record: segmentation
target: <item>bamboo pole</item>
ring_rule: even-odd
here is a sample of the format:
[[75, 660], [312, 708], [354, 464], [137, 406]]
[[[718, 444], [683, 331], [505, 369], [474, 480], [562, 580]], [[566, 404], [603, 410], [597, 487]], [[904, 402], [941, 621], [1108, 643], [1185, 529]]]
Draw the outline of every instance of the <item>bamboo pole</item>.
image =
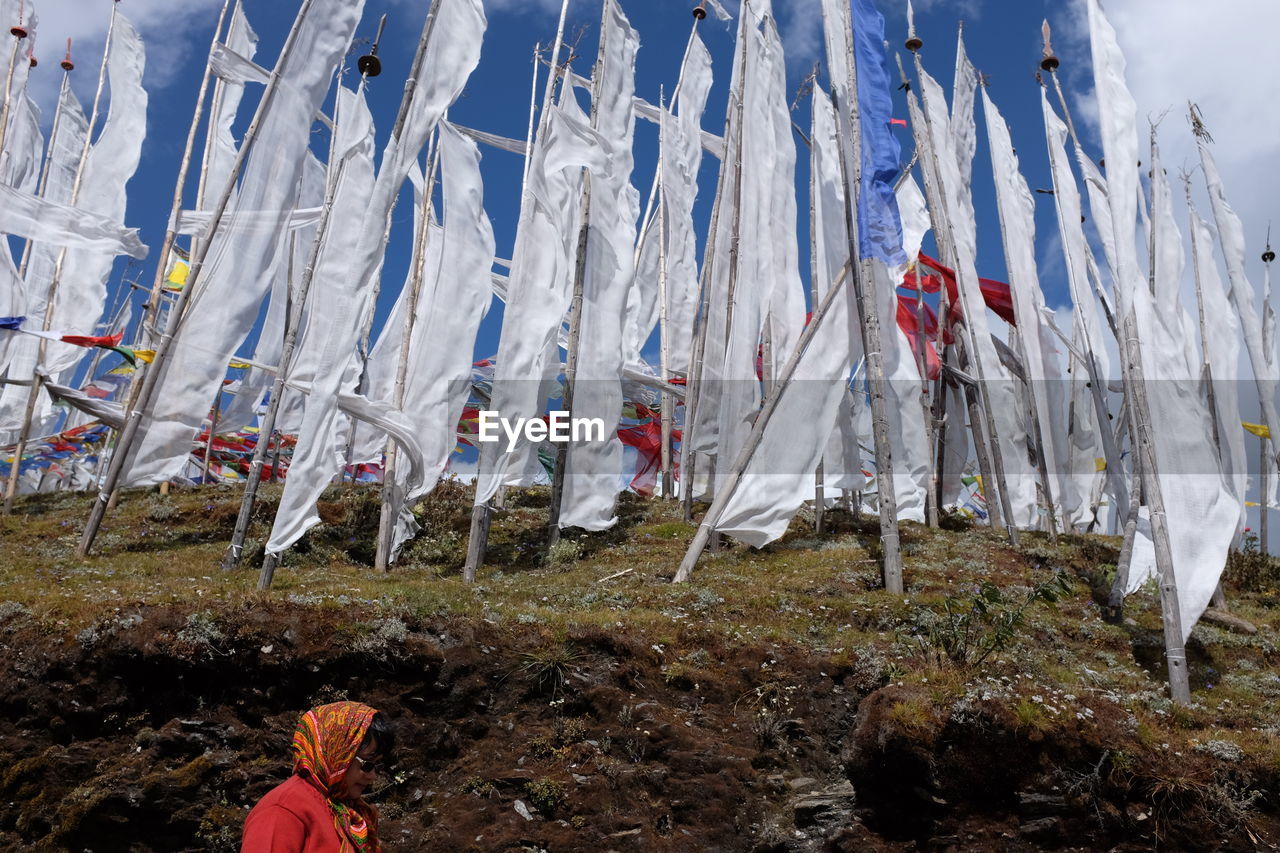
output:
[[[1037, 468], [1046, 516], [1049, 541], [1055, 545], [1058, 540], [1058, 527], [1055, 508], [1055, 495], [1047, 465], [1046, 450], [1046, 431], [1041, 420], [1034, 382], [1035, 378], [1030, 373], [1031, 363], [1028, 346], [1023, 335], [1014, 328], [1010, 333], [1014, 337], [1027, 375], [1025, 384], [1032, 434], [1037, 446]], [[1006, 263], [1006, 269], [1014, 269], [1003, 208], [998, 201], [996, 206], [1002, 237], [1001, 241]], [[1036, 318], [1022, 318], [1022, 325], [1027, 333], [1032, 333]], [[1018, 320], [1015, 299], [1014, 304], [1015, 321]]]
[[[659, 191], [658, 210], [657, 214], [659, 227], [659, 338], [660, 344], [659, 371], [662, 382], [667, 385], [670, 381], [670, 346], [668, 330], [669, 295], [668, 290], [668, 257], [667, 252], [668, 230], [668, 212], [663, 172], [665, 163], [664, 147], [660, 143], [657, 173]], [[673, 499], [672, 445], [674, 396], [664, 388], [660, 397], [660, 449], [661, 485], [663, 500], [669, 501]], [[659, 105], [663, 109], [664, 99], [660, 91]]]
[[725, 477], [721, 488], [704, 517], [674, 578], [674, 582], [680, 583], [688, 580], [701, 554], [707, 547], [727, 503], [732, 498], [774, 412], [803, 355], [849, 275], [851, 266], [846, 263], [816, 309], [800, 337], [773, 390], [766, 399], [752, 426], [752, 430]]
[[[729, 95], [731, 102], [726, 111], [724, 139], [725, 147], [717, 177], [717, 188], [713, 199], [711, 218], [704, 248], [703, 262], [700, 277], [700, 303], [696, 321], [690, 365], [686, 381], [685, 413], [681, 444], [681, 497], [684, 521], [689, 522], [693, 519], [692, 504], [697, 462], [694, 450], [697, 418], [699, 414], [711, 302], [711, 293], [715, 263], [715, 247], [718, 241], [725, 186], [732, 167], [735, 182], [740, 183], [741, 170], [740, 141], [732, 140], [733, 166], [724, 162], [724, 156], [730, 153], [731, 138], [730, 132], [735, 126], [736, 117], [732, 99], [735, 93], [732, 87]], [[744, 77], [745, 47], [738, 68], [739, 81]], [[743, 38], [744, 19], [739, 19], [739, 39]], [[741, 113], [741, 93], [738, 92], [737, 113]], [[708, 482], [714, 490], [714, 476]]]
[[[267, 410], [259, 422], [259, 439], [252, 458], [233, 535], [221, 564], [223, 571], [235, 570], [240, 565], [263, 468], [268, 453], [292, 360], [307, 300], [320, 254], [330, 226], [333, 202], [349, 158], [345, 155], [333, 168], [333, 174], [326, 188], [326, 195], [317, 229], [289, 316], [286, 321], [286, 332], [278, 369], [271, 388]], [[276, 560], [265, 560], [259, 582], [259, 589], [269, 588]]]
[[[544, 88], [541, 113], [535, 132], [532, 120], [529, 124], [524, 172], [522, 177], [520, 222], [517, 227], [517, 242], [520, 229], [525, 223], [531, 201], [529, 197], [529, 173], [535, 143], [542, 138], [548, 121], [556, 86], [568, 64], [561, 70], [559, 59], [564, 43], [564, 36], [569, 0], [562, 0], [560, 13], [550, 58], [551, 69]], [[464, 565], [463, 575], [465, 583], [473, 583], [478, 569], [484, 563], [489, 533], [492, 523], [493, 501], [473, 505], [466, 561]], [[536, 90], [538, 72], [535, 49], [534, 82], [531, 92], [530, 116], [533, 116], [533, 95]], [[477, 467], [483, 467], [483, 454]], [[481, 479], [477, 476], [476, 482], [478, 490]]]
[[[592, 202], [592, 177], [589, 171], [584, 171], [580, 207], [581, 213], [572, 297], [569, 312], [569, 329], [565, 361], [562, 405], [571, 420], [573, 416], [577, 369], [580, 353], [580, 342], [584, 304], [587, 251], [589, 239]], [[548, 548], [554, 546], [560, 539], [560, 521], [569, 448], [569, 443], [563, 442], [556, 447], [555, 462], [552, 479], [548, 526]], [[605, 18], [609, 6], [602, 4], [601, 32], [596, 62], [592, 76], [590, 122], [593, 130], [598, 128], [600, 100], [606, 41], [608, 30]]]
[[201, 473], [201, 485], [207, 484], [214, 441], [221, 409], [222, 390], [220, 388], [216, 395], [212, 411], [209, 431], [205, 447]]
[[[415, 241], [412, 268], [405, 308], [393, 396], [394, 407], [400, 411], [404, 407], [407, 375], [418, 306], [425, 276], [425, 265], [433, 217], [432, 212], [434, 191], [439, 159], [438, 142], [428, 157], [428, 169], [422, 201], [419, 232]], [[384, 452], [384, 471], [375, 562], [375, 569], [389, 572], [394, 527], [391, 508], [391, 493], [396, 474], [397, 446], [389, 437]]]
[[[1128, 504], [1128, 488], [1124, 482], [1123, 471], [1117, 466], [1121, 457], [1110, 426], [1111, 418], [1105, 398], [1105, 386], [1094, 349], [1095, 342], [1090, 339], [1088, 328], [1080, 324], [1084, 340], [1084, 364], [1089, 377], [1089, 387], [1107, 461], [1107, 476], [1116, 504], [1116, 519], [1118, 524], [1120, 507]], [[1061, 103], [1065, 105], [1065, 100], [1055, 72], [1056, 66], [1047, 68]], [[1091, 298], [1090, 294], [1072, 292], [1073, 301]], [[1051, 162], [1056, 169], [1056, 155], [1051, 145], [1048, 150]], [[1069, 131], [1074, 136], [1074, 130], [1068, 113], [1065, 118]], [[1070, 264], [1072, 259], [1064, 253], [1065, 263]], [[1086, 269], [1083, 274], [1087, 279], [1091, 272]], [[1060, 216], [1061, 212], [1055, 203], [1055, 212]], [[1080, 277], [1078, 270], [1073, 280]], [[1086, 245], [1086, 252], [1090, 251]]]
[[[33, 368], [31, 383], [13, 457], [14, 461], [6, 488], [2, 514], [8, 515], [12, 512], [19, 476], [20, 462], [29, 437], [35, 410], [43, 384], [41, 369], [47, 353], [47, 339], [41, 338], [38, 343], [36, 362]], [[94, 132], [100, 113], [102, 97], [106, 82], [107, 68], [118, 13], [117, 6], [113, 3], [101, 62], [96, 90], [88, 126], [72, 184], [69, 206], [75, 207], [79, 199], [89, 154], [91, 150]], [[42, 331], [49, 331], [53, 320], [56, 296], [62, 277], [68, 251], [63, 245], [56, 258], [53, 273], [46, 292], [46, 303]]]
[[[83, 559], [89, 553], [106, 510], [106, 506], [123, 471], [125, 462], [141, 424], [142, 414], [149, 404], [173, 341], [185, 319], [185, 308], [198, 284], [210, 241], [203, 241], [193, 258], [186, 284], [171, 310], [171, 319], [160, 338], [152, 365], [145, 373], [137, 398], [137, 405], [129, 413], [119, 436], [107, 475], [86, 525], [76, 554]], [[242, 143], [235, 162], [214, 212], [208, 233], [214, 234], [221, 223], [231, 199], [237, 179], [258, 132], [262, 120], [277, 91], [280, 79], [278, 73], [273, 71]], [[313, 6], [315, 0], [304, 0], [286, 40], [277, 68], [293, 51], [301, 25]], [[162, 285], [164, 277], [164, 263], [173, 244], [176, 209], [180, 202], [183, 187], [180, 181], [174, 193], [178, 202], [161, 250], [162, 262], [157, 270], [156, 290]], [[193, 122], [192, 135], [202, 113], [205, 86], [203, 86]], [[179, 176], [184, 182], [191, 155], [189, 149]]]
[[882, 551], [882, 569], [886, 590], [891, 594], [902, 594], [904, 587], [892, 459], [892, 448], [885, 392], [887, 383], [883, 361], [880, 324], [875, 281], [871, 273], [871, 261], [865, 258], [858, 262], [860, 236], [855, 212], [857, 193], [862, 177], [862, 146], [860, 120], [857, 99], [857, 67], [850, 20], [846, 9], [840, 30], [844, 35], [849, 103], [841, 103], [834, 89], [832, 94], [837, 110], [837, 120], [841, 127], [840, 161], [844, 194], [847, 239], [852, 281], [860, 316], [863, 347], [871, 402]]
[[[821, 91], [816, 84], [817, 67], [811, 76], [812, 94], [811, 121], [810, 136], [813, 141], [810, 145], [809, 210], [810, 300], [810, 306], [819, 305], [818, 274], [818, 264], [816, 207], [817, 187], [816, 175], [818, 170], [819, 154], [816, 138], [817, 134], [817, 99]], [[825, 474], [824, 461], [821, 457], [814, 473], [814, 526], [816, 534], [820, 535], [824, 532], [825, 496]]]
[[22, 27], [22, 21], [10, 29], [13, 41], [7, 67], [3, 104], [0, 107], [0, 162], [2, 162], [7, 136], [8, 121], [11, 107], [13, 80], [21, 42], [26, 38], [26, 32]]
[[[1010, 541], [1015, 547], [1019, 544], [1019, 532], [1014, 520], [1001, 447], [988, 391], [987, 376], [978, 335], [967, 321], [963, 327], [968, 340], [967, 352], [968, 362], [980, 387], [973, 390], [978, 404], [980, 431], [986, 443], [990, 461], [990, 472], [984, 475], [984, 490], [993, 527], [997, 522], [996, 509], [1007, 530]], [[951, 234], [951, 212], [945, 204], [945, 193], [939, 193], [942, 206], [945, 237], [944, 243], [950, 252], [950, 266], [956, 270], [959, 285], [959, 261], [954, 239]], [[923, 78], [924, 72], [918, 48], [912, 51], [918, 78]], [[930, 127], [931, 122], [927, 109], [924, 113], [925, 126]], [[991, 492], [996, 492], [994, 501]], [[935, 226], [935, 237], [939, 234]]]

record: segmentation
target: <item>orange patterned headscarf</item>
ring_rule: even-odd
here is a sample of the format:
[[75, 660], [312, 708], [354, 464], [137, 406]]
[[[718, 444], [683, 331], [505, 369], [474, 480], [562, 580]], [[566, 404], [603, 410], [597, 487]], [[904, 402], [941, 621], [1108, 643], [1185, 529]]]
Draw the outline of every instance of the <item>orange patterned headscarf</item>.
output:
[[303, 714], [293, 737], [294, 771], [323, 793], [328, 800], [343, 853], [376, 853], [381, 849], [376, 837], [377, 810], [361, 798], [341, 801], [337, 795], [347, 771], [359, 749], [377, 711], [370, 706], [355, 702], [344, 701], [318, 707]]

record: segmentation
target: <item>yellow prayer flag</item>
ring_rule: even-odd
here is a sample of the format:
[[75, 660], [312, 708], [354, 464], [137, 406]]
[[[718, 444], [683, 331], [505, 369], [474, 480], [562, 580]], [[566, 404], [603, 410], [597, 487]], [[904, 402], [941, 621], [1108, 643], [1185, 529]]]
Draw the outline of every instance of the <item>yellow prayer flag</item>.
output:
[[185, 285], [189, 276], [190, 268], [189, 264], [185, 260], [176, 259], [168, 272], [166, 279], [166, 285], [169, 285], [168, 289], [177, 290], [181, 290]]
[[133, 353], [136, 359], [145, 363], [149, 364], [153, 362], [156, 354], [154, 350], [144, 349], [134, 349]]
[[1242, 422], [1242, 425], [1245, 430], [1261, 438], [1268, 439], [1270, 438], [1269, 428], [1265, 425]]
[[1105, 458], [1099, 457], [1095, 457], [1095, 472], [1102, 472], [1106, 470], [1107, 466]]

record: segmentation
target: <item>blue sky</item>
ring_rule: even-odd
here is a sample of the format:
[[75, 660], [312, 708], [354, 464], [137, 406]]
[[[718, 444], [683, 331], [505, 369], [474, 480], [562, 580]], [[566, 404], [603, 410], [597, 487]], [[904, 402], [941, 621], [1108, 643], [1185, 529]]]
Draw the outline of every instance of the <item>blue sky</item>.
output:
[[[1199, 101], [1216, 139], [1228, 191], [1259, 253], [1272, 198], [1280, 191], [1274, 172], [1280, 129], [1268, 103], [1274, 60], [1237, 49], [1239, 32], [1280, 24], [1277, 4], [1223, 0], [1210, 18], [1200, 3], [1130, 0], [1109, 10], [1130, 60], [1130, 82], [1142, 110], [1154, 116], [1172, 107], [1160, 130], [1170, 172], [1194, 162], [1184, 114], [1187, 97]], [[989, 84], [988, 91], [1008, 120], [1031, 187], [1049, 187], [1035, 75], [1040, 54], [1040, 22], [1048, 16], [1075, 116], [1093, 156], [1099, 154], [1092, 126], [1088, 53], [1080, 0], [920, 0], [915, 9], [926, 69], [950, 89], [957, 25], [963, 19], [969, 55]], [[125, 0], [119, 8], [134, 19], [149, 46], [150, 129], [140, 170], [129, 187], [128, 224], [140, 228], [148, 245], [160, 246], [179, 160], [220, 0], [187, 0], [178, 14], [170, 0]], [[533, 44], [553, 39], [559, 0], [487, 0], [489, 27], [479, 68], [449, 117], [457, 123], [521, 139], [526, 130]], [[111, 0], [46, 0], [40, 5], [43, 27], [37, 47], [42, 63], [33, 78], [33, 91], [48, 116], [56, 91], [64, 33], [76, 37], [76, 88], [87, 102], [96, 76], [95, 38], [100, 46]], [[642, 40], [637, 69], [637, 94], [656, 102], [661, 88], [672, 89], [691, 24], [691, 0], [620, 0]], [[381, 145], [393, 117], [428, 3], [424, 0], [368, 0], [359, 38], [371, 37], [382, 12], [390, 16], [381, 52], [385, 72], [369, 87]], [[775, 10], [787, 49], [789, 85], [793, 91], [821, 57], [818, 0], [775, 0]], [[485, 150], [486, 206], [495, 225], [499, 256], [510, 257], [518, 202], [521, 161], [509, 152]], [[1002, 278], [1004, 267], [981, 117], [974, 174], [981, 275]], [[722, 133], [733, 29], [709, 16], [699, 28], [715, 60], [716, 83], [704, 122], [706, 130]], [[299, 4], [298, 0], [246, 0], [246, 11], [262, 38], [257, 61], [272, 64]], [[1051, 196], [1040, 196], [1037, 214], [1043, 287], [1051, 307], [1068, 304], [1057, 253]], [[577, 48], [574, 69], [589, 74], [598, 35], [599, 2], [572, 0], [568, 31]], [[404, 204], [397, 211], [379, 315], [385, 315], [408, 261], [410, 209]], [[642, 120], [637, 126], [635, 186], [646, 196], [656, 161], [656, 130]], [[905, 32], [905, 1], [876, 0], [886, 16], [889, 47], [900, 52]], [[700, 229], [705, 229], [714, 182], [715, 161], [705, 160], [698, 214]], [[501, 311], [492, 311], [482, 331], [476, 357], [495, 352]], [[137, 268], [119, 262], [113, 284], [125, 273], [149, 283], [155, 256]], [[807, 216], [797, 223], [802, 259], [807, 257]], [[909, 131], [898, 130], [906, 161], [912, 149]], [[901, 93], [895, 93], [896, 115], [907, 116]], [[797, 191], [806, 192], [803, 153]], [[796, 113], [797, 124], [808, 127], [807, 107]], [[254, 102], [248, 97], [240, 124], [246, 124]], [[1254, 260], [1255, 285], [1262, 276]]]

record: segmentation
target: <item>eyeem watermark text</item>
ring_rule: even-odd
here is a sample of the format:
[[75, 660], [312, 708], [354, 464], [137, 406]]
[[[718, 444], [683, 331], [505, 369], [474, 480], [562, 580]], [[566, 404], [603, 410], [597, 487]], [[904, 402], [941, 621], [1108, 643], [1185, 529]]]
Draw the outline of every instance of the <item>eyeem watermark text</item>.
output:
[[478, 442], [499, 442], [505, 433], [507, 443], [506, 452], [513, 452], [521, 436], [533, 443], [544, 441], [558, 442], [605, 441], [606, 427], [602, 418], [572, 418], [568, 411], [550, 411], [546, 419], [538, 418], [517, 418], [513, 421], [503, 417], [496, 411], [481, 410], [478, 417]]

